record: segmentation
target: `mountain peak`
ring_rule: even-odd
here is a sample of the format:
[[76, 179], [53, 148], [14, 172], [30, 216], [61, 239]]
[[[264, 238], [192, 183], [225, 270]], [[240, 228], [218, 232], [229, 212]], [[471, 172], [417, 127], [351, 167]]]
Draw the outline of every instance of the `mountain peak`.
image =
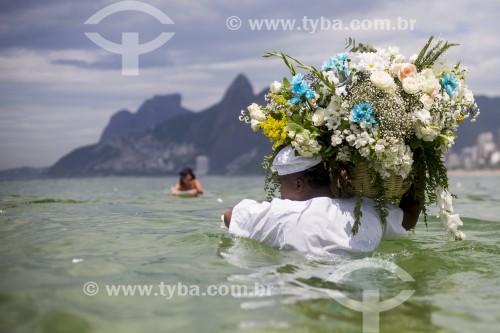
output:
[[242, 94], [246, 95], [254, 97], [253, 96], [253, 90], [252, 86], [250, 82], [246, 76], [242, 74], [239, 74], [233, 81], [230, 85], [225, 94], [224, 99], [231, 96], [235, 94]]
[[181, 94], [168, 94], [166, 95], [156, 95], [145, 101], [135, 113], [124, 110], [118, 112], [113, 115], [101, 136], [100, 142], [107, 142], [132, 132], [137, 132], [160, 123], [168, 119], [184, 114], [189, 113], [189, 110], [185, 109], [181, 106]]
[[166, 95], [156, 95], [152, 98], [145, 101], [140, 107], [137, 112], [137, 114], [141, 113], [154, 112], [165, 112], [169, 109], [176, 108], [180, 108], [181, 98], [181, 94], [168, 94]]

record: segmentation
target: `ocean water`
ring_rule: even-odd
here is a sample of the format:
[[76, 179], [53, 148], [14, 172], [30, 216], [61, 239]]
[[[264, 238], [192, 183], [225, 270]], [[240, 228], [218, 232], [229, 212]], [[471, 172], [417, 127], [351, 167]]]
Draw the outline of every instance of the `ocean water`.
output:
[[[243, 198], [264, 199], [263, 179], [259, 177], [202, 177], [201, 182], [210, 193], [200, 198], [180, 198], [167, 195], [163, 190], [176, 182], [176, 178], [107, 178], [0, 182], [0, 332], [331, 332], [500, 332], [500, 176], [451, 176], [451, 191], [459, 197], [454, 201], [455, 211], [461, 214], [467, 239], [463, 241], [449, 240], [432, 210], [426, 226], [422, 218], [413, 234], [402, 240], [383, 242], [374, 254], [361, 258], [314, 258], [300, 253], [280, 251], [247, 239], [233, 239], [221, 225], [220, 214]], [[410, 297], [400, 297], [405, 290]]]

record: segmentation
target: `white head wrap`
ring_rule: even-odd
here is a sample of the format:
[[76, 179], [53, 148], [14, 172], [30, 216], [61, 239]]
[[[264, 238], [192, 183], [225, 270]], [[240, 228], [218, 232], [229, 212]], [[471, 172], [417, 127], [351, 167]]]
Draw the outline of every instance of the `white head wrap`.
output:
[[319, 164], [322, 160], [321, 158], [296, 156], [295, 152], [291, 146], [285, 146], [276, 156], [273, 161], [273, 166], [277, 172], [279, 176], [300, 172], [308, 169]]

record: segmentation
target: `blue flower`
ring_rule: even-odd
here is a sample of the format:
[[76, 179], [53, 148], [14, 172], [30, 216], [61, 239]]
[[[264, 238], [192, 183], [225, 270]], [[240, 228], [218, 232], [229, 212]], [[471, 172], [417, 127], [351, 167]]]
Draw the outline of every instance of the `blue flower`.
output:
[[341, 61], [345, 62], [346, 61], [348, 57], [348, 53], [340, 53], [336, 55], [336, 58]]
[[442, 76], [442, 77], [440, 82], [443, 88], [445, 89], [449, 96], [451, 97], [458, 85], [458, 81], [453, 74], [447, 73]]
[[313, 98], [314, 98], [315, 94], [314, 93], [311, 89], [308, 89], [305, 94], [306, 99], [309, 100]]
[[324, 60], [323, 63], [322, 70], [329, 70], [337, 67], [336, 66], [335, 59], [333, 58], [329, 58], [331, 59]]
[[296, 95], [291, 99], [288, 101], [293, 104], [297, 104], [301, 101], [301, 97], [305, 97], [308, 100], [312, 99], [315, 96], [308, 83], [303, 79], [302, 74], [299, 73], [293, 77], [291, 81], [292, 87], [291, 86], [292, 92]]
[[374, 126], [378, 123], [377, 122], [375, 118], [375, 113], [374, 113], [370, 104], [366, 102], [356, 104], [351, 111], [351, 115], [354, 121], [360, 123], [358, 122], [363, 122], [368, 125]]
[[349, 76], [350, 72], [348, 68], [347, 67], [347, 59], [349, 54], [347, 53], [340, 53], [336, 55], [336, 56], [324, 61], [323, 63], [322, 70], [338, 69], [337, 70], [338, 72], [344, 74], [345, 77]]
[[298, 96], [294, 96], [294, 97], [287, 101], [290, 102], [292, 104], [298, 104], [300, 101], [300, 97]]

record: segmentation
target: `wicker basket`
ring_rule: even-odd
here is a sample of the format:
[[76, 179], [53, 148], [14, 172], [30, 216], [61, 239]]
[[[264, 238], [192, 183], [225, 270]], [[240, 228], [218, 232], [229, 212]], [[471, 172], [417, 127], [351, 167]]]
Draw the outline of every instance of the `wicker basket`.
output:
[[[359, 193], [366, 197], [374, 199], [377, 198], [377, 191], [373, 182], [369, 168], [365, 163], [359, 163], [355, 165], [353, 177], [348, 177], [346, 172], [341, 172], [337, 175], [332, 175], [332, 181], [331, 188], [335, 197], [351, 197]], [[403, 181], [403, 177], [396, 175], [392, 175], [384, 180], [385, 194], [386, 198], [401, 198], [405, 192], [409, 189], [410, 185], [409, 183]]]

